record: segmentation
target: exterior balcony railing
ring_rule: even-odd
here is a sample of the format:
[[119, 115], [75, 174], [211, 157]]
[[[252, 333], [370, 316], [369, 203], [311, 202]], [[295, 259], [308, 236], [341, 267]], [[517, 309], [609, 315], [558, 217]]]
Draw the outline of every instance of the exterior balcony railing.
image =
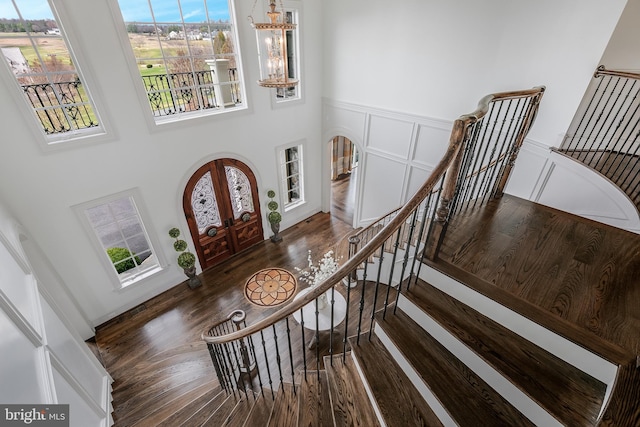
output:
[[[154, 117], [160, 117], [189, 112], [211, 109], [229, 108], [241, 103], [241, 91], [236, 69], [231, 67], [228, 71], [228, 79], [222, 79], [218, 82], [214, 81], [213, 71], [204, 71], [151, 75], [142, 77], [145, 88]], [[66, 82], [27, 84], [21, 84], [22, 89], [35, 112], [46, 134], [50, 135], [99, 126], [98, 122], [82, 84], [79, 79]]]

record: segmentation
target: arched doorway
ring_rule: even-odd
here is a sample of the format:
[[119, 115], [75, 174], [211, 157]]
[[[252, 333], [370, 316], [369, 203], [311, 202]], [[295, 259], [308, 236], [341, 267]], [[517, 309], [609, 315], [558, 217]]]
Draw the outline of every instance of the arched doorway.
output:
[[234, 159], [225, 158], [212, 161], [199, 168], [188, 181], [183, 196], [183, 208], [200, 263], [203, 270], [210, 267], [263, 240], [263, 229], [256, 180], [250, 168], [242, 162]]
[[330, 140], [331, 190], [330, 207], [330, 211], [333, 216], [351, 225], [354, 225], [354, 210], [356, 198], [357, 170], [359, 154], [355, 145], [352, 141], [343, 136], [336, 136]]

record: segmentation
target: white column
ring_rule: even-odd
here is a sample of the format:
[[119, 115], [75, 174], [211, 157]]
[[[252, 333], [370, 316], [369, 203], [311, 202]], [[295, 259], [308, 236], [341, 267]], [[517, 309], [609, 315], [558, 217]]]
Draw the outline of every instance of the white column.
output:
[[225, 59], [216, 59], [214, 60], [207, 60], [205, 61], [210, 68], [214, 85], [214, 92], [217, 104], [223, 108], [235, 107], [232, 96], [229, 76], [229, 60]]

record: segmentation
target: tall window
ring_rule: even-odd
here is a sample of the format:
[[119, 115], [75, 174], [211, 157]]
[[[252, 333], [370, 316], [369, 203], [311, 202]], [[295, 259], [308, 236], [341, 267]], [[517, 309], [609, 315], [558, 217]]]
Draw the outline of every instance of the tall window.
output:
[[239, 50], [230, 0], [118, 0], [140, 77], [140, 82], [143, 86], [156, 122], [163, 121], [170, 117], [192, 115], [203, 111], [213, 113], [244, 106], [244, 98]]
[[303, 174], [302, 171], [302, 145], [297, 145], [280, 149], [279, 154], [281, 190], [285, 198], [284, 203], [284, 210], [286, 211], [304, 202]]
[[123, 288], [155, 272], [160, 271], [160, 265], [144, 225], [133, 195], [119, 195], [112, 199], [81, 206], [80, 209], [87, 221], [86, 222], [93, 231], [101, 249], [103, 261], [113, 273], [112, 277], [116, 277], [119, 287]]
[[92, 101], [76, 66], [77, 62], [73, 56], [64, 38], [50, 4], [45, 0], [4, 0], [4, 7], [0, 7], [0, 47], [5, 61], [20, 87], [28, 104], [33, 111], [39, 126], [50, 143], [71, 137], [79, 137], [103, 132]]
[[[287, 52], [288, 77], [292, 79], [300, 79], [298, 68], [299, 70], [298, 49], [298, 30], [286, 30]], [[276, 102], [281, 102], [288, 101], [300, 98], [300, 89], [298, 85], [287, 88], [276, 88]], [[298, 11], [285, 11], [286, 20], [291, 23], [298, 24]]]

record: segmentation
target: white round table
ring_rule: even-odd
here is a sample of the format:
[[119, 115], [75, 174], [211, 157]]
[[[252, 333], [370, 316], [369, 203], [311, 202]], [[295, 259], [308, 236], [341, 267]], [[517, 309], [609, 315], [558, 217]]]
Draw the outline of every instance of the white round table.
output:
[[[326, 306], [318, 309], [318, 315], [316, 319], [316, 302], [312, 301], [299, 310], [293, 313], [294, 318], [299, 324], [304, 319], [304, 328], [316, 331], [324, 331], [329, 330], [343, 322], [346, 316], [346, 312], [347, 306], [345, 298], [335, 289], [334, 294], [333, 317], [333, 326], [331, 322], [332, 307], [331, 302], [331, 296], [332, 290], [330, 289], [325, 293], [327, 297], [327, 302]], [[293, 300], [300, 299], [313, 289], [307, 288], [298, 293]], [[313, 338], [309, 345], [311, 348], [315, 343], [315, 333]]]

